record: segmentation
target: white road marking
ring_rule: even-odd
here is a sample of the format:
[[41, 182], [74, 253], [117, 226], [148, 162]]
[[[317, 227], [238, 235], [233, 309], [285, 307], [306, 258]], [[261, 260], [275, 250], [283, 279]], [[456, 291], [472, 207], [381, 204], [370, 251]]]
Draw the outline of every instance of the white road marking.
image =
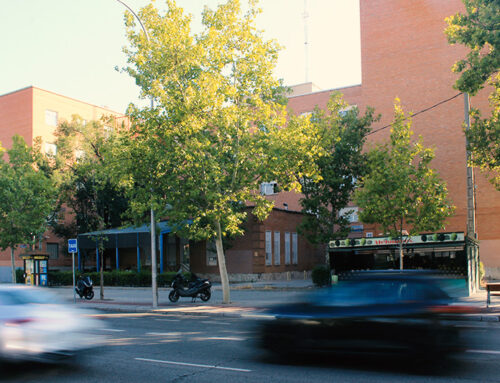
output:
[[180, 332], [149, 332], [145, 334], [147, 335], [160, 336], [180, 336], [183, 334]]
[[197, 337], [192, 339], [198, 341], [203, 340], [219, 340], [238, 341], [243, 341], [247, 340], [246, 338], [236, 337], [217, 337], [213, 336], [215, 337]]
[[231, 325], [231, 323], [227, 322], [210, 321], [203, 321], [200, 323], [208, 324], [212, 324], [227, 325]]
[[237, 368], [226, 367], [213, 365], [208, 365], [189, 363], [160, 360], [141, 358], [135, 358], [135, 360], [149, 362], [166, 364], [177, 365], [192, 367], [215, 369], [234, 371], [241, 372], [251, 372], [252, 370]]
[[103, 328], [99, 329], [102, 331], [117, 332], [123, 332], [126, 330], [118, 329]]
[[471, 353], [489, 354], [500, 355], [500, 351], [492, 350], [479, 350], [469, 349], [471, 350], [466, 350], [466, 352]]

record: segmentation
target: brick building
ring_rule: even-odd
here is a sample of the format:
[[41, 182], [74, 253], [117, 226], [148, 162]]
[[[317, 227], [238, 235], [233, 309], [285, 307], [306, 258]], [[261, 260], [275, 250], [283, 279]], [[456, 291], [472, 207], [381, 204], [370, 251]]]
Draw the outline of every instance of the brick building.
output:
[[[400, 98], [405, 111], [417, 112], [451, 98], [460, 93], [452, 87], [458, 76], [451, 72], [452, 63], [465, 56], [466, 50], [460, 46], [449, 46], [444, 33], [446, 17], [464, 10], [461, 0], [421, 0], [409, 1], [387, 0], [360, 0], [362, 76], [362, 83], [357, 86], [338, 89], [351, 105], [357, 105], [362, 112], [366, 106], [372, 106], [383, 118], [373, 126], [374, 131], [392, 122], [394, 98]], [[447, 183], [450, 197], [456, 207], [455, 213], [446, 223], [445, 232], [466, 233], [466, 215], [467, 211], [465, 138], [463, 132], [464, 110], [464, 96], [459, 96], [412, 118], [415, 136], [422, 135], [426, 146], [434, 147], [436, 156], [432, 165]], [[476, 218], [481, 260], [484, 264], [487, 277], [500, 278], [500, 193], [496, 191], [483, 175], [476, 171]], [[289, 107], [296, 114], [312, 111], [315, 106], [325, 107], [332, 90], [303, 92], [290, 98]], [[484, 90], [470, 100], [473, 107], [488, 110], [488, 90]], [[384, 129], [369, 136], [369, 144], [387, 140], [390, 133], [389, 129]], [[364, 227], [359, 236], [366, 236], [367, 232], [378, 234], [374, 227]]]
[[[274, 193], [273, 185], [268, 185], [266, 194], [276, 202], [276, 206], [266, 223], [259, 223], [250, 216], [247, 226], [248, 235], [234, 240], [227, 252], [229, 272], [239, 278], [249, 278], [254, 279], [257, 274], [282, 274], [288, 271], [302, 273], [324, 260], [324, 253], [306, 242], [304, 238], [297, 235], [296, 228], [301, 218], [297, 195], [293, 193]], [[12, 136], [16, 134], [22, 135], [28, 145], [32, 145], [36, 137], [42, 137], [42, 150], [48, 153], [56, 153], [54, 132], [57, 124], [76, 115], [88, 121], [97, 120], [104, 116], [124, 117], [122, 114], [48, 91], [31, 86], [0, 96], [0, 141], [5, 148], [10, 148], [12, 144]], [[89, 235], [79, 235], [79, 246], [78, 263], [81, 269], [96, 270], [99, 256], [103, 257], [105, 270], [115, 268], [137, 270], [151, 267], [151, 255], [149, 233], [149, 228], [145, 226], [141, 228], [113, 229], [107, 231], [109, 239], [106, 243], [104, 254], [99, 254]], [[197, 272], [218, 275], [216, 257], [210, 244], [190, 242], [169, 233], [168, 225], [164, 222], [166, 229], [158, 233], [158, 264], [162, 271], [175, 270], [182, 264], [191, 263], [192, 269]], [[50, 253], [49, 269], [67, 269], [71, 267], [71, 258], [67, 256], [67, 245], [63, 239], [59, 238], [49, 231], [36, 243], [36, 250]], [[0, 282], [10, 281], [10, 249], [0, 253]], [[19, 255], [27, 251], [26, 246], [22, 246], [15, 251], [16, 267], [22, 267], [22, 261]]]
[[[42, 137], [42, 150], [48, 153], [54, 153], [58, 149], [54, 144], [55, 138], [53, 134], [58, 123], [65, 120], [71, 120], [73, 115], [78, 115], [87, 121], [98, 120], [103, 116], [112, 115], [118, 117], [123, 115], [106, 108], [100, 107], [44, 90], [33, 86], [29, 86], [0, 96], [0, 141], [3, 147], [9, 149], [12, 144], [12, 137], [16, 134], [21, 135], [28, 145], [32, 145], [37, 137]], [[48, 232], [43, 235], [42, 241], [37, 244], [37, 249], [50, 253], [50, 265], [71, 267], [71, 259], [65, 256], [66, 252], [66, 244], [52, 233]], [[10, 280], [10, 249], [0, 253], [0, 281]], [[26, 248], [18, 248], [15, 253], [16, 259], [16, 266], [22, 267], [22, 261], [18, 255], [24, 252]]]
[[[298, 202], [299, 195], [291, 192], [269, 193], [266, 197], [274, 201], [275, 205], [267, 219], [263, 222], [259, 221], [250, 212], [244, 227], [246, 234], [230, 242], [225, 252], [227, 269], [230, 276], [230, 280], [239, 281], [266, 279], [303, 278], [305, 273], [310, 277], [310, 272], [316, 265], [325, 263], [325, 246], [314, 246], [296, 231], [302, 219], [301, 209]], [[191, 244], [191, 270], [197, 273], [208, 275], [213, 279], [219, 279], [219, 271], [216, 260], [215, 243], [200, 242]]]
[[[426, 146], [434, 146], [436, 157], [432, 165], [447, 182], [450, 197], [456, 207], [455, 213], [447, 222], [442, 236], [429, 235], [423, 242], [415, 243], [414, 254], [430, 252], [433, 257], [464, 259], [467, 205], [466, 200], [466, 164], [465, 141], [462, 125], [464, 117], [463, 96], [452, 98], [459, 92], [451, 88], [457, 77], [450, 69], [454, 62], [465, 55], [465, 48], [458, 46], [449, 46], [443, 33], [446, 17], [464, 9], [460, 0], [418, 0], [410, 1], [388, 0], [360, 0], [362, 76], [362, 84], [335, 90], [342, 92], [347, 101], [363, 110], [368, 106], [373, 106], [382, 117], [373, 130], [387, 125], [392, 121], [394, 97], [399, 97], [406, 111], [417, 112], [451, 99], [413, 118], [413, 129], [416, 136], [422, 135]], [[232, 242], [226, 252], [228, 271], [240, 279], [284, 276], [309, 270], [316, 264], [324, 262], [325, 249], [311, 245], [297, 233], [296, 228], [301, 219], [299, 196], [293, 193], [275, 193], [271, 190], [265, 193], [275, 201], [275, 207], [266, 221], [258, 222], [250, 215], [244, 236]], [[75, 113], [92, 120], [109, 111], [31, 87], [0, 97], [0, 139], [5, 147], [10, 145], [10, 136], [16, 132], [22, 134], [29, 143], [36, 136], [42, 136], [50, 149], [52, 125], [46, 121], [54, 121], [54, 112], [58, 112], [55, 119], [68, 118]], [[500, 278], [500, 195], [483, 176], [476, 172], [476, 216], [481, 259], [485, 266], [487, 276]], [[183, 243], [166, 233], [160, 234], [159, 261], [165, 260], [165, 269], [177, 267], [180, 262], [189, 261], [194, 272], [217, 275], [218, 271], [213, 245], [209, 243]], [[311, 84], [301, 84], [289, 98], [289, 109], [296, 114], [310, 112], [317, 106], [324, 108], [333, 90], [319, 91]], [[352, 237], [369, 238], [379, 236], [378, 228], [354, 221]], [[367, 255], [344, 243], [337, 245], [339, 249], [346, 247], [345, 259], [363, 261], [361, 267], [367, 267], [362, 258]], [[487, 109], [487, 90], [471, 99], [472, 106]], [[369, 136], [369, 143], [380, 142], [388, 138], [390, 129], [383, 129]], [[385, 256], [394, 246], [388, 238], [378, 238], [377, 243], [386, 243], [380, 253]], [[0, 255], [0, 266], [9, 265], [7, 252]], [[130, 254], [128, 263], [133, 266], [135, 254]], [[168, 249], [172, 243], [177, 243], [175, 252]], [[108, 259], [112, 259], [114, 252], [111, 245]], [[46, 243], [56, 243], [57, 239], [50, 237]], [[325, 45], [324, 50], [335, 48]], [[371, 253], [380, 251], [373, 247]]]

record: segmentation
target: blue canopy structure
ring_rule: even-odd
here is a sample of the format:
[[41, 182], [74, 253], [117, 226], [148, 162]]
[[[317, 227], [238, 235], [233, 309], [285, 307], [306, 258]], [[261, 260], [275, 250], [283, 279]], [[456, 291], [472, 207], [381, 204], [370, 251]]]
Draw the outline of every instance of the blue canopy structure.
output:
[[[150, 247], [150, 224], [143, 224], [145, 225], [134, 227], [134, 226], [119, 228], [115, 228], [104, 230], [85, 233], [78, 235], [78, 266], [81, 271], [81, 250], [86, 251], [90, 249], [95, 250], [96, 254], [96, 268], [99, 268], [99, 248], [98, 243], [99, 239], [103, 239], [101, 246], [106, 249], [115, 248], [116, 264], [116, 269], [119, 269], [119, 248], [131, 248], [136, 247], [137, 255], [137, 269], [139, 272], [141, 267], [140, 258], [140, 243], [145, 247]], [[156, 224], [156, 231], [160, 238], [160, 272], [163, 272], [163, 268], [164, 264], [163, 260], [164, 256], [163, 234], [167, 234], [172, 232], [172, 228], [167, 221], [163, 221]]]

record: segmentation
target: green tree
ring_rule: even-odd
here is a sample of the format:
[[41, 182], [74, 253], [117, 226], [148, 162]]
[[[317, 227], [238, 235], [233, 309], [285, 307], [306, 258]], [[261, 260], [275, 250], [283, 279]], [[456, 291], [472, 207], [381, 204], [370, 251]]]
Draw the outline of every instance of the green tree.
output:
[[22, 136], [15, 135], [13, 139], [12, 149], [6, 150], [0, 146], [0, 249], [4, 250], [10, 247], [11, 251], [12, 275], [13, 284], [16, 280], [14, 251], [19, 244], [33, 243], [33, 238], [45, 231], [47, 227], [47, 220], [54, 208], [56, 195], [54, 186], [49, 174], [45, 172], [47, 168], [44, 159], [39, 150], [39, 140], [33, 148], [27, 146]]
[[259, 219], [265, 219], [273, 205], [257, 192], [261, 182], [275, 180], [282, 183], [285, 188], [294, 183], [291, 176], [282, 172], [282, 158], [278, 149], [293, 142], [279, 142], [283, 139], [306, 139], [303, 126], [293, 125], [294, 136], [285, 129], [286, 117], [282, 85], [272, 74], [277, 59], [278, 45], [273, 41], [265, 41], [255, 26], [255, 18], [259, 11], [254, 1], [249, 2], [248, 11], [242, 16], [239, 1], [231, 0], [213, 10], [206, 8], [203, 13], [201, 33], [193, 34], [190, 29], [190, 17], [185, 15], [174, 1], [167, 1], [168, 10], [163, 16], [151, 4], [140, 11], [139, 16], [149, 33], [149, 42], [144, 34], [135, 32], [133, 15], [127, 14], [126, 19], [130, 47], [125, 49], [130, 65], [125, 69], [141, 87], [143, 96], [154, 98], [157, 108], [129, 109], [133, 124], [121, 154], [122, 181], [129, 186], [133, 200], [132, 209], [138, 218], [152, 207], [178, 225], [176, 230], [194, 240], [215, 240], [225, 303], [230, 301], [228, 277], [222, 239], [243, 233], [241, 225], [247, 217], [247, 206]]
[[350, 201], [358, 179], [363, 175], [366, 164], [366, 155], [362, 152], [365, 141], [371, 125], [376, 118], [372, 109], [368, 109], [364, 116], [360, 116], [358, 107], [350, 107], [345, 103], [340, 94], [332, 94], [328, 103], [326, 112], [318, 109], [313, 112], [310, 119], [321, 139], [320, 145], [324, 150], [323, 154], [313, 159], [317, 164], [319, 176], [317, 182], [304, 176], [301, 181], [304, 196], [301, 203], [305, 216], [298, 230], [303, 234], [313, 243], [327, 243], [333, 239], [346, 237], [349, 232], [349, 222], [346, 216], [339, 215], [340, 209], [345, 208]]
[[466, 133], [468, 140], [468, 148], [471, 152], [471, 166], [476, 166], [491, 174], [491, 181], [500, 191], [500, 125], [499, 121], [500, 107], [500, 74], [498, 73], [500, 66], [500, 0], [463, 0], [465, 7], [465, 13], [458, 13], [446, 19], [448, 26], [445, 31], [450, 44], [461, 44], [469, 49], [467, 56], [454, 64], [452, 70], [461, 74], [454, 87], [473, 96], [488, 83], [491, 87], [490, 103], [492, 114], [483, 119], [479, 111], [474, 108], [470, 109], [473, 120], [471, 127]]
[[472, 120], [470, 129], [465, 132], [468, 140], [468, 148], [471, 152], [470, 165], [478, 167], [489, 175], [490, 182], [500, 191], [500, 74], [491, 82], [494, 89], [489, 98], [492, 112], [490, 117], [482, 119], [481, 114], [476, 108], [472, 108], [470, 114]]
[[366, 175], [361, 178], [360, 187], [355, 192], [355, 200], [361, 210], [359, 215], [362, 222], [380, 224], [385, 232], [399, 240], [400, 268], [403, 269], [403, 228], [407, 229], [409, 236], [423, 231], [434, 231], [443, 227], [446, 218], [453, 214], [454, 208], [448, 199], [446, 186], [437, 173], [430, 167], [430, 163], [434, 157], [434, 150], [424, 147], [422, 137], [412, 143], [411, 120], [406, 117], [400, 105], [396, 98], [395, 109], [395, 117], [391, 129], [390, 142], [378, 145], [368, 152], [368, 167]]
[[[54, 177], [58, 182], [59, 195], [58, 204], [60, 218], [64, 217], [66, 208], [71, 209], [75, 219], [68, 223], [65, 219], [57, 220], [52, 220], [51, 225], [56, 233], [67, 238], [75, 237], [80, 233], [104, 230], [114, 227], [121, 226], [124, 222], [124, 215], [130, 205], [124, 187], [117, 184], [111, 172], [116, 168], [113, 164], [114, 159], [113, 155], [118, 133], [114, 131], [115, 122], [110, 116], [98, 121], [85, 121], [78, 116], [73, 116], [72, 121], [65, 121], [59, 124], [54, 134], [56, 138], [57, 154], [52, 162]], [[103, 282], [104, 254], [104, 238], [101, 234], [95, 237], [101, 255], [98, 267], [100, 271], [100, 298], [104, 299]]]
[[123, 225], [124, 214], [128, 208], [128, 201], [126, 197], [124, 188], [116, 184], [110, 172], [115, 167], [110, 165], [113, 160], [113, 147], [116, 143], [117, 133], [110, 127], [115, 125], [114, 121], [105, 119], [101, 121], [86, 121], [74, 115], [71, 121], [65, 121], [59, 124], [54, 134], [56, 138], [57, 154], [52, 163], [53, 172], [59, 188], [59, 216], [64, 217], [66, 207], [71, 210], [75, 219], [70, 222], [63, 220], [53, 220], [51, 223], [56, 233], [70, 239], [81, 233], [105, 229]]

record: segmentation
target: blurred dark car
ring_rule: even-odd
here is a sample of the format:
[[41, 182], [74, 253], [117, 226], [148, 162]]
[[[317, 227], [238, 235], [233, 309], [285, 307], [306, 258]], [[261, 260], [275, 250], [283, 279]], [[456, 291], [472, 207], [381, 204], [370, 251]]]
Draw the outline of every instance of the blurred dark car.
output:
[[453, 300], [442, 288], [442, 279], [429, 273], [417, 271], [395, 271], [393, 272], [362, 272], [354, 274], [351, 279], [334, 286], [317, 290], [296, 302], [271, 308], [268, 312], [273, 319], [262, 321], [260, 325], [260, 346], [279, 355], [287, 355], [315, 351], [340, 351], [344, 353], [397, 353], [408, 356], [431, 357], [436, 354], [445, 355], [452, 352], [461, 350], [459, 328], [450, 321], [457, 313], [474, 312], [474, 308], [452, 304]]

